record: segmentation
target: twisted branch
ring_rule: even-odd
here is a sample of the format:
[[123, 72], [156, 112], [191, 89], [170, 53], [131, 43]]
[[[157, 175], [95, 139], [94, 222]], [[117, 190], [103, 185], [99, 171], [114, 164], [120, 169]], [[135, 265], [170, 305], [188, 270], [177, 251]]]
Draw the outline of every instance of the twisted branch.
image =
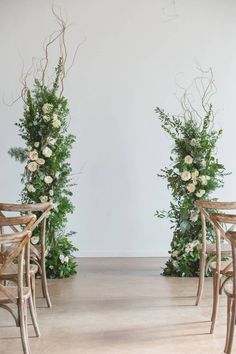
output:
[[[33, 75], [33, 78], [39, 80], [42, 85], [45, 86], [46, 77], [48, 77], [49, 61], [49, 49], [57, 44], [59, 45], [60, 55], [62, 67], [62, 71], [59, 80], [60, 86], [60, 90], [59, 97], [61, 98], [63, 94], [64, 88], [64, 81], [68, 73], [74, 64], [80, 47], [84, 42], [83, 40], [76, 48], [72, 58], [71, 64], [66, 69], [66, 65], [68, 57], [68, 53], [65, 35], [67, 30], [69, 26], [60, 11], [59, 14], [56, 11], [52, 4], [51, 9], [52, 13], [59, 27], [59, 29], [50, 34], [46, 42], [43, 46], [44, 50], [44, 54], [42, 58], [37, 58], [33, 57], [30, 66], [26, 72], [24, 72], [24, 63], [22, 59], [22, 67], [20, 79], [21, 87], [22, 87], [19, 96], [11, 101], [6, 103], [3, 98], [3, 102], [8, 106], [13, 106], [18, 100], [22, 99], [26, 103], [27, 94], [28, 90], [28, 85], [27, 83], [30, 76]], [[51, 77], [49, 80], [46, 84], [50, 85]]]
[[[186, 89], [177, 82], [176, 81], [176, 86], [184, 93], [179, 97], [176, 93], [175, 95], [179, 102], [181, 106], [181, 113], [177, 115], [185, 121], [189, 119], [193, 119], [200, 122], [198, 127], [201, 127], [203, 122], [204, 116], [209, 112], [211, 104], [211, 100], [217, 91], [214, 79], [212, 68], [204, 70], [199, 66], [197, 66], [197, 70], [201, 73], [197, 76], [196, 76], [189, 86]], [[212, 112], [212, 123], [214, 119], [214, 112]], [[197, 95], [193, 93], [196, 91]], [[195, 99], [195, 98], [197, 98], [197, 103]]]

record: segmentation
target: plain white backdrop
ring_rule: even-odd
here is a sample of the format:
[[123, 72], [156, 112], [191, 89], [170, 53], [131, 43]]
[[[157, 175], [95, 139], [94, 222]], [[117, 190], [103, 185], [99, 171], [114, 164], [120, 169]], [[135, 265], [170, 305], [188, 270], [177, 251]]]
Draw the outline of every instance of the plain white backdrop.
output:
[[[187, 86], [197, 74], [196, 67], [197, 61], [205, 68], [212, 67], [218, 91], [213, 102], [217, 111], [216, 126], [225, 129], [218, 150], [219, 159], [233, 174], [225, 179], [225, 188], [215, 194], [223, 200], [236, 200], [235, 182], [236, 170], [235, 158], [236, 120], [236, 2], [232, 0], [80, 0], [54, 1], [56, 9], [61, 9], [71, 25], [68, 31], [68, 48], [70, 56], [77, 44], [81, 44], [76, 61], [66, 80], [65, 94], [69, 101], [71, 118], [70, 131], [77, 135], [77, 142], [74, 147], [71, 161], [77, 186], [74, 191], [73, 201], [76, 207], [75, 213], [69, 217], [69, 228], [78, 232], [74, 240], [80, 249], [79, 256], [167, 256], [171, 235], [169, 221], [155, 219], [154, 214], [156, 209], [168, 208], [170, 196], [165, 183], [155, 176], [167, 163], [172, 145], [170, 140], [162, 130], [153, 109], [158, 105], [170, 113], [179, 113], [179, 104], [174, 95], [176, 90], [175, 81]], [[0, 201], [5, 202], [16, 202], [21, 188], [20, 177], [22, 166], [11, 159], [7, 153], [10, 147], [22, 144], [14, 124], [22, 115], [23, 105], [21, 100], [11, 107], [6, 106], [3, 101], [10, 101], [18, 95], [20, 88], [19, 80], [23, 61], [25, 68], [29, 67], [32, 57], [41, 57], [44, 39], [58, 27], [50, 11], [51, 2], [47, 0], [0, 0], [0, 41], [1, 45], [0, 68], [0, 120], [1, 124], [0, 155]], [[51, 65], [56, 64], [58, 55], [57, 51], [51, 51]]]

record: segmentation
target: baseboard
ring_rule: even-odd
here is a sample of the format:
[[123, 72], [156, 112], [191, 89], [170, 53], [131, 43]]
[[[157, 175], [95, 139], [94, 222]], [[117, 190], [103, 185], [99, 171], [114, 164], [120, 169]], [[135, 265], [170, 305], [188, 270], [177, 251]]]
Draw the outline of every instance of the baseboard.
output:
[[168, 257], [168, 253], [163, 251], [164, 252], [156, 251], [158, 252], [146, 251], [84, 251], [82, 250], [76, 253], [77, 258], [78, 257]]

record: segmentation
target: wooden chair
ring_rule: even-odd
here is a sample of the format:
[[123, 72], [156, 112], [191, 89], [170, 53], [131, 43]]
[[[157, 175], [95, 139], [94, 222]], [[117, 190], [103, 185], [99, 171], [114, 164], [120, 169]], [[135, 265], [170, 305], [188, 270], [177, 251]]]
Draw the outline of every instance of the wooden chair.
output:
[[[24, 231], [31, 231], [32, 227], [36, 220], [36, 215], [30, 215], [14, 217], [8, 217], [0, 215], [0, 240], [3, 234], [3, 228], [6, 227], [11, 228], [17, 226], [24, 226]], [[39, 337], [40, 335], [40, 331], [38, 326], [37, 319], [34, 293], [35, 295], [35, 275], [38, 270], [38, 266], [30, 264], [29, 267], [29, 274], [30, 276], [29, 280], [31, 288], [30, 298], [29, 299], [29, 304], [30, 312], [36, 336]], [[9, 281], [17, 284], [18, 280], [18, 268], [17, 264], [11, 263], [1, 272], [0, 276], [0, 280], [5, 284]], [[11, 248], [1, 245], [0, 256], [0, 265], [4, 263], [8, 255], [11, 250]]]
[[[215, 213], [213, 216], [213, 220], [220, 225], [221, 223], [230, 228], [225, 233], [226, 241], [227, 239], [231, 246], [233, 266], [231, 277], [228, 280], [224, 287], [224, 291], [227, 296], [227, 327], [226, 340], [224, 352], [228, 354], [231, 354], [233, 341], [234, 331], [236, 316], [236, 306], [235, 308], [236, 300], [236, 230], [235, 232], [236, 226], [236, 215], [230, 214]], [[231, 227], [228, 226], [231, 225]]]
[[[30, 258], [30, 243], [31, 231], [25, 229], [24, 231], [11, 234], [2, 234], [0, 238], [0, 245], [7, 249], [8, 252], [4, 260], [0, 265], [0, 275], [5, 272], [12, 262], [16, 262], [17, 270], [17, 286], [5, 286], [0, 283], [0, 306], [8, 311], [14, 318], [16, 322], [16, 325], [20, 327], [22, 345], [24, 354], [30, 354], [27, 323], [27, 303], [30, 299], [31, 290], [30, 283], [30, 274], [29, 270]], [[15, 312], [10, 305], [17, 305], [17, 311]], [[32, 306], [32, 310], [34, 311], [34, 306]], [[34, 221], [32, 215], [32, 221]], [[25, 285], [23, 284], [25, 279]]]
[[[222, 256], [228, 257], [231, 256], [231, 249], [228, 243], [221, 242], [226, 239], [225, 231], [220, 223], [215, 217], [215, 215], [220, 215], [220, 213], [217, 214], [216, 211], [227, 210], [236, 210], [236, 202], [224, 202], [206, 201], [202, 200], [197, 202], [197, 205], [200, 210], [202, 223], [202, 244], [200, 262], [200, 270], [196, 303], [197, 306], [202, 296], [204, 284], [205, 272], [208, 266], [211, 268], [213, 276], [213, 302], [210, 333], [213, 333], [219, 304], [219, 295], [221, 294], [228, 277], [232, 275], [232, 258], [226, 261], [222, 261]], [[207, 244], [206, 235], [206, 220], [213, 225], [216, 234], [215, 243]], [[206, 263], [206, 257], [211, 254], [212, 256], [210, 262]], [[222, 277], [226, 278], [222, 281]]]
[[[33, 224], [32, 229], [32, 234], [36, 228], [41, 224], [41, 232], [40, 243], [37, 245], [32, 245], [32, 243], [30, 247], [31, 251], [31, 259], [38, 265], [41, 276], [41, 282], [43, 295], [46, 300], [48, 308], [52, 306], [48, 290], [45, 261], [46, 261], [46, 257], [48, 252], [46, 240], [46, 220], [53, 206], [52, 202], [45, 202], [47, 203], [29, 204], [10, 204], [0, 203], [0, 215], [4, 215], [4, 212], [17, 212], [23, 214], [29, 214], [34, 213], [38, 216], [37, 221]], [[14, 232], [19, 231], [17, 228], [13, 227], [12, 228]]]

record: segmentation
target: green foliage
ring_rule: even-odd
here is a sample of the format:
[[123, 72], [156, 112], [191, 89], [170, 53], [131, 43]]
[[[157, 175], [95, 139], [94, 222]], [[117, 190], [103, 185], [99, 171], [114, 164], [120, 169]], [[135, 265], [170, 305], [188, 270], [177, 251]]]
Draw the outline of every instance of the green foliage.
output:
[[[25, 104], [23, 117], [16, 124], [19, 129], [19, 133], [26, 145], [26, 149], [18, 148], [11, 148], [8, 153], [17, 160], [26, 163], [22, 177], [23, 189], [21, 193], [21, 199], [22, 203], [35, 203], [48, 201], [52, 201], [55, 207], [51, 212], [47, 222], [47, 238], [50, 248], [50, 258], [47, 262], [47, 274], [51, 277], [66, 277], [75, 273], [75, 269], [76, 265], [73, 254], [75, 248], [68, 239], [64, 231], [67, 221], [67, 214], [73, 212], [74, 208], [70, 200], [72, 193], [70, 189], [72, 185], [71, 177], [70, 177], [72, 169], [68, 160], [70, 158], [72, 146], [75, 141], [75, 136], [68, 133], [68, 113], [69, 115], [68, 103], [65, 97], [58, 93], [59, 89], [58, 83], [63, 71], [62, 59], [60, 59], [57, 67], [54, 81], [50, 87], [45, 86], [40, 80], [36, 79], [32, 90], [28, 89]], [[62, 264], [60, 257], [64, 255], [69, 261]], [[34, 235], [40, 237], [40, 230], [36, 230]]]
[[[218, 188], [223, 186], [223, 177], [226, 175], [224, 166], [220, 164], [215, 156], [215, 150], [217, 142], [222, 133], [222, 130], [216, 131], [211, 128], [213, 117], [211, 104], [207, 113], [204, 117], [200, 128], [195, 119], [190, 117], [187, 121], [175, 116], [170, 116], [159, 108], [156, 108], [162, 127], [171, 137], [174, 141], [174, 147], [171, 152], [170, 163], [169, 167], [165, 167], [158, 176], [167, 180], [167, 187], [171, 191], [172, 199], [169, 211], [157, 211], [155, 215], [159, 218], [169, 218], [171, 222], [173, 231], [173, 238], [171, 244], [170, 257], [167, 262], [163, 272], [164, 275], [180, 276], [196, 276], [199, 270], [199, 266], [201, 234], [201, 220], [196, 204], [197, 199], [209, 199], [211, 193]], [[213, 240], [214, 232], [211, 225], [207, 226], [207, 238], [210, 243]]]
[[[56, 238], [54, 243], [51, 247], [46, 261], [47, 276], [51, 278], [59, 278], [68, 277], [74, 274], [76, 274], [76, 270], [77, 264], [74, 258], [70, 257], [72, 253], [77, 250], [69, 240], [69, 234], [65, 235], [61, 235]], [[60, 264], [58, 261], [59, 258]]]
[[21, 163], [25, 162], [28, 158], [28, 154], [26, 149], [19, 147], [12, 147], [14, 148], [10, 148], [8, 152], [10, 156], [15, 158], [15, 160], [21, 162]]

